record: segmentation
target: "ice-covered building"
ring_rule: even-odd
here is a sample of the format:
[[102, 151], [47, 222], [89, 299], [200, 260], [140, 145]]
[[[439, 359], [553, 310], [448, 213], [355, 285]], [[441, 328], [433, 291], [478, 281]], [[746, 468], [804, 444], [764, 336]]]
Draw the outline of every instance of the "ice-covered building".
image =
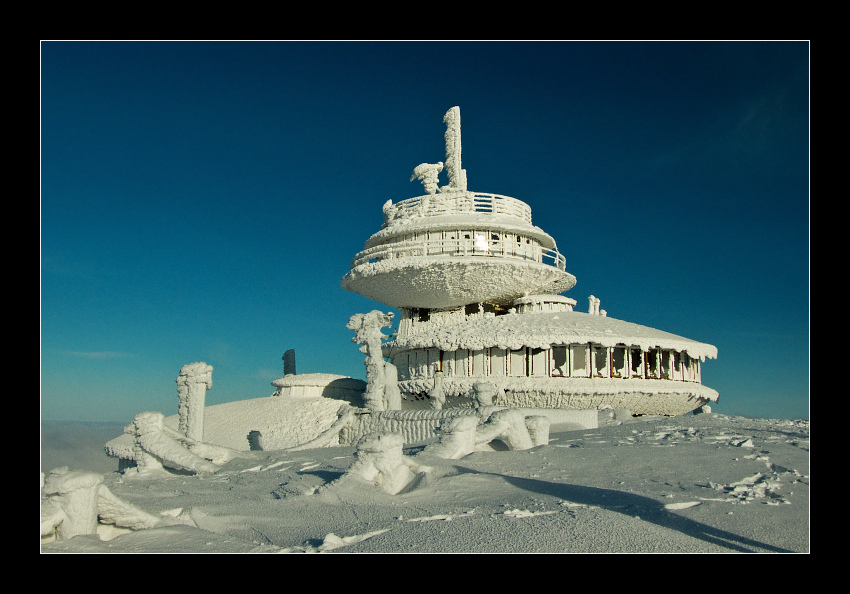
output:
[[[560, 295], [576, 285], [553, 238], [532, 222], [531, 207], [517, 198], [467, 190], [466, 172], [461, 165], [460, 113], [456, 106], [446, 113], [446, 161], [416, 166], [410, 179], [422, 181], [426, 194], [383, 205], [383, 226], [366, 241], [364, 249], [353, 258], [350, 271], [342, 278], [342, 287], [397, 309], [401, 314], [395, 338], [383, 344], [383, 354], [395, 365], [404, 408], [427, 408], [435, 388], [448, 406], [470, 406], [476, 383], [486, 382], [496, 387], [493, 404], [501, 406], [580, 409], [597, 408], [629, 409], [633, 414], [682, 415], [718, 398], [717, 392], [701, 384], [700, 363], [718, 355], [714, 346], [606, 316], [595, 297], [589, 297], [588, 313], [574, 311], [575, 300]], [[439, 173], [446, 170], [449, 184], [439, 187]]]

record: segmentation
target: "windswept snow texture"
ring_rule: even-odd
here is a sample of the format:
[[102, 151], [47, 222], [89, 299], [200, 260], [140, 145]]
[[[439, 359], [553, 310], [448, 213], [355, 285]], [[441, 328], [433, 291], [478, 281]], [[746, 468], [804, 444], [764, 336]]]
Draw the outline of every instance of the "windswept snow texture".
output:
[[454, 257], [449, 255], [390, 259], [358, 266], [345, 275], [341, 282], [343, 288], [392, 307], [423, 308], [447, 308], [485, 301], [508, 304], [528, 293], [560, 293], [570, 289], [577, 282], [574, 276], [553, 266], [528, 260], [481, 256]]
[[151, 478], [114, 473], [104, 476], [104, 483], [120, 500], [177, 525], [134, 531], [112, 529], [42, 545], [42, 553], [144, 553], [476, 553], [772, 553], [809, 551], [809, 422], [755, 419], [707, 413], [671, 418], [632, 418], [603, 410], [598, 429], [566, 431], [552, 425], [547, 444], [515, 452], [496, 447], [449, 460], [428, 455], [427, 446], [405, 446], [401, 452], [416, 478], [397, 494], [389, 494], [381, 481], [341, 480], [357, 461], [355, 445], [293, 452], [256, 452], [261, 458], [230, 460], [211, 478], [174, 474]]

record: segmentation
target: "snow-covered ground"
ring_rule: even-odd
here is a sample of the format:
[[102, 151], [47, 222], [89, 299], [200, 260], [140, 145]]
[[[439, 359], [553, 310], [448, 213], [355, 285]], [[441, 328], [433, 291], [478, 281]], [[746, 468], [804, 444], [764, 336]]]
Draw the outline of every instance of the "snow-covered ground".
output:
[[[809, 552], [809, 421], [752, 419], [711, 413], [676, 417], [634, 418], [622, 423], [606, 418], [598, 429], [562, 431], [552, 426], [549, 444], [522, 451], [480, 451], [456, 460], [429, 459], [422, 445], [405, 446], [404, 453], [430, 468], [411, 488], [394, 496], [364, 481], [340, 480], [355, 460], [355, 447], [336, 447], [295, 452], [253, 452], [257, 457], [233, 459], [212, 476], [165, 474], [152, 477], [105, 472], [104, 483], [115, 496], [167, 521], [160, 527], [129, 533], [106, 526], [100, 534], [41, 544], [42, 553], [442, 553]], [[53, 428], [42, 433], [42, 472], [66, 462], [73, 470], [103, 471], [103, 463], [118, 465], [106, 457], [87, 460]]]

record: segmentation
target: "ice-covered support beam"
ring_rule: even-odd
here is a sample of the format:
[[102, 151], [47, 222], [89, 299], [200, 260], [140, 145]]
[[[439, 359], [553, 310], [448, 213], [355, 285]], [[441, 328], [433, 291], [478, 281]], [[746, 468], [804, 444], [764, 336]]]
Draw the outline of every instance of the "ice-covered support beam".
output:
[[349, 320], [346, 327], [356, 333], [352, 341], [362, 346], [358, 349], [367, 356], [364, 361], [367, 373], [367, 385], [364, 395], [367, 408], [374, 411], [395, 410], [400, 409], [401, 401], [400, 393], [397, 384], [397, 371], [394, 366], [384, 360], [382, 352], [382, 340], [387, 337], [382, 333], [382, 328], [391, 327], [394, 315], [392, 312], [386, 314], [377, 310], [373, 311], [367, 314], [354, 314]]
[[178, 411], [179, 415], [179, 429], [182, 434], [191, 439], [198, 441], [203, 441], [204, 412], [206, 391], [212, 387], [212, 375], [213, 367], [202, 362], [185, 365], [181, 368], [180, 374], [176, 380], [179, 399]]
[[445, 143], [446, 149], [445, 168], [447, 172], [449, 180], [449, 185], [440, 189], [443, 191], [467, 191], [467, 185], [466, 171], [461, 166], [461, 131], [460, 110], [457, 105], [448, 110], [443, 120], [447, 127], [445, 134]]

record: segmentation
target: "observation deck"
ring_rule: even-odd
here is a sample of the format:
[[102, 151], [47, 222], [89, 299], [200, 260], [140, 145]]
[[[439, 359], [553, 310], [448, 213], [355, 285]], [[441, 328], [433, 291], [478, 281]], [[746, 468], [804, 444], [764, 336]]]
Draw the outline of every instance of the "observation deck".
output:
[[[445, 163], [423, 163], [414, 168], [410, 181], [420, 179], [427, 194], [394, 203], [389, 199], [383, 206], [383, 223], [380, 230], [365, 242], [364, 249], [353, 258], [350, 271], [342, 278], [342, 287], [395, 308], [441, 309], [485, 302], [509, 306], [516, 298], [531, 294], [558, 294], [573, 287], [577, 279], [566, 271], [566, 263], [553, 238], [532, 223], [531, 208], [521, 200], [498, 194], [472, 192], [467, 189], [466, 170], [461, 167], [460, 119], [459, 108], [453, 107], [444, 115], [446, 147]], [[448, 185], [439, 186], [439, 173], [445, 170], [449, 179]]]
[[366, 241], [364, 249], [351, 260], [351, 271], [341, 280], [344, 288], [394, 307], [437, 309], [487, 301], [506, 305], [525, 294], [560, 293], [575, 285], [575, 277], [566, 272], [566, 259], [558, 250], [553, 238], [531, 223], [531, 207], [518, 199], [503, 195], [458, 191], [422, 196], [384, 205], [384, 223], [381, 229]]

